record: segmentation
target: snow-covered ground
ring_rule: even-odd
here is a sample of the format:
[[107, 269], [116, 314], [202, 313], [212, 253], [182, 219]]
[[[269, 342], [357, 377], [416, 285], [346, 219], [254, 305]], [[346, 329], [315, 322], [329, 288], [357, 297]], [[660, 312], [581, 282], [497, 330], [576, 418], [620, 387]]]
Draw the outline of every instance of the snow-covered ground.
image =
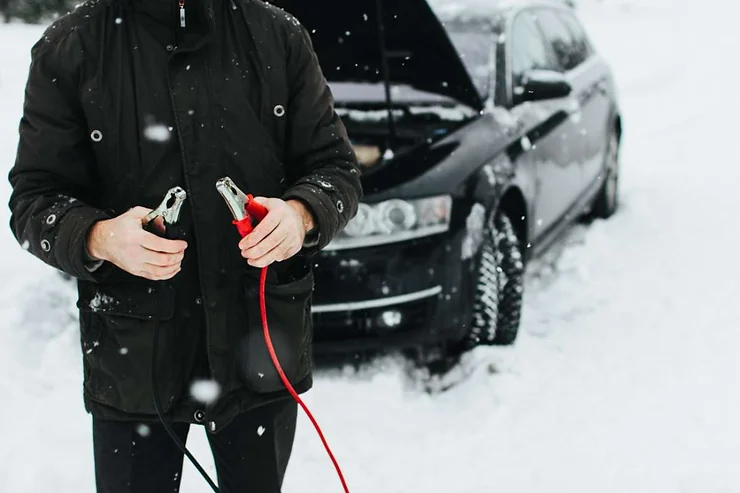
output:
[[[581, 13], [598, 47], [610, 59], [618, 77], [624, 111], [623, 206], [614, 219], [575, 229], [563, 248], [533, 265], [528, 281], [521, 340], [514, 348], [477, 349], [464, 364], [473, 375], [444, 394], [428, 395], [406, 373], [401, 363], [389, 358], [360, 373], [322, 373], [307, 397], [343, 465], [352, 493], [479, 493], [490, 490], [511, 493], [726, 493], [740, 491], [740, 260], [737, 252], [740, 173], [740, 149], [735, 141], [740, 102], [736, 86], [739, 6], [730, 1], [644, 0], [581, 0]], [[82, 409], [80, 361], [71, 287], [16, 245], [7, 228], [0, 228], [0, 424], [0, 490], [4, 493], [82, 493], [94, 491], [89, 418]], [[29, 48], [41, 31], [38, 27], [0, 26], [0, 156], [5, 170], [12, 164]], [[307, 420], [302, 417], [285, 492], [340, 492], [340, 487]], [[191, 467], [186, 464], [182, 491], [189, 493], [208, 491]], [[203, 433], [192, 433], [190, 446], [213, 471]], [[6, 198], [10, 187], [0, 179], [0, 195]], [[9, 212], [0, 207], [0, 220], [6, 225]]]

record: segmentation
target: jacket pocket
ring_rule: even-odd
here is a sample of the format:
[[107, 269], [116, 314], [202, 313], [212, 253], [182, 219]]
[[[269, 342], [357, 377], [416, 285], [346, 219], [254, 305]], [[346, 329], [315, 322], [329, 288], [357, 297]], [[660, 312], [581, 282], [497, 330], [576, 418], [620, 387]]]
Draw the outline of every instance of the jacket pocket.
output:
[[[300, 278], [286, 282], [268, 278], [265, 289], [267, 320], [271, 340], [281, 366], [291, 384], [296, 385], [310, 375], [312, 362], [311, 353], [311, 336], [312, 332], [311, 299], [314, 284], [313, 273], [307, 269], [307, 273]], [[259, 294], [259, 271], [255, 269], [243, 275], [247, 318], [246, 331], [240, 339], [236, 357], [237, 367], [240, 377], [247, 387], [258, 393], [270, 393], [285, 390], [284, 386], [270, 356], [264, 335], [261, 317]]]
[[[99, 285], [80, 283], [79, 305], [85, 381], [84, 386], [85, 394], [92, 400], [125, 412], [139, 414], [156, 414], [153, 400], [152, 371], [156, 364], [157, 390], [164, 412], [168, 411], [179, 396], [184, 381], [179, 374], [179, 365], [172, 350], [174, 333], [172, 321], [174, 310], [174, 294], [171, 286], [164, 284], [150, 286], [139, 284]], [[155, 333], [157, 337], [157, 353], [153, 348]]]

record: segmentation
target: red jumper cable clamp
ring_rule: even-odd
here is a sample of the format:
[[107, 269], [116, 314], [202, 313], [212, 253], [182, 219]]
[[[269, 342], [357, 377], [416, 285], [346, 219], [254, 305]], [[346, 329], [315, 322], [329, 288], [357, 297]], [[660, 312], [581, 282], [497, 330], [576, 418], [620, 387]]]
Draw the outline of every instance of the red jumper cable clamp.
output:
[[244, 237], [252, 231], [255, 225], [267, 215], [268, 211], [265, 207], [253, 200], [253, 196], [244, 194], [233, 182], [230, 178], [225, 177], [217, 181], [216, 188], [224, 199], [234, 219], [233, 223], [237, 228], [240, 235]]
[[[238, 188], [228, 176], [218, 180], [216, 184], [217, 189], [224, 199], [234, 218], [233, 223], [243, 238], [253, 230], [254, 226], [266, 216], [269, 211], [263, 206], [254, 200], [251, 194], [247, 195]], [[265, 288], [268, 266], [261, 269], [259, 294], [261, 318], [265, 342], [272, 361], [284, 385], [292, 397], [301, 407], [313, 425], [327, 453], [335, 468], [345, 493], [350, 493], [340, 467], [329, 446], [318, 423], [308, 408], [293, 387], [283, 370], [273, 346], [268, 327], [265, 293]]]

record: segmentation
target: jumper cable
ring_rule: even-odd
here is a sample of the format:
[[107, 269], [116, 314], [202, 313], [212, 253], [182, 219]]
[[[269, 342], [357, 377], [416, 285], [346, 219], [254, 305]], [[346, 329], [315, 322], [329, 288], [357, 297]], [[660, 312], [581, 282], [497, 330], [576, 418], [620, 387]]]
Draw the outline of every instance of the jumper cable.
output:
[[[262, 267], [260, 274], [260, 283], [259, 290], [260, 312], [264, 339], [274, 366], [284, 385], [292, 397], [303, 410], [313, 425], [337, 473], [345, 493], [350, 493], [341, 469], [318, 423], [309, 409], [295, 390], [282, 368], [273, 345], [268, 326], [265, 291], [268, 267]], [[228, 176], [217, 181], [216, 188], [224, 199], [234, 218], [233, 223], [242, 237], [248, 235], [253, 229], [269, 212], [265, 207], [253, 200], [253, 196], [244, 194], [233, 182]]]

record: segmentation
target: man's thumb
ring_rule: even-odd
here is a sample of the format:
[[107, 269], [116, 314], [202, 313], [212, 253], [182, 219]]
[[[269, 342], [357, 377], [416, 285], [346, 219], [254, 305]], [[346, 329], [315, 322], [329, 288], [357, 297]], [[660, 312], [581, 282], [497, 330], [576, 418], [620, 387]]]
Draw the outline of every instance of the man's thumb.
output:
[[141, 206], [137, 206], [132, 208], [127, 211], [127, 214], [131, 215], [136, 218], [138, 219], [142, 219], [148, 215], [152, 210]]

